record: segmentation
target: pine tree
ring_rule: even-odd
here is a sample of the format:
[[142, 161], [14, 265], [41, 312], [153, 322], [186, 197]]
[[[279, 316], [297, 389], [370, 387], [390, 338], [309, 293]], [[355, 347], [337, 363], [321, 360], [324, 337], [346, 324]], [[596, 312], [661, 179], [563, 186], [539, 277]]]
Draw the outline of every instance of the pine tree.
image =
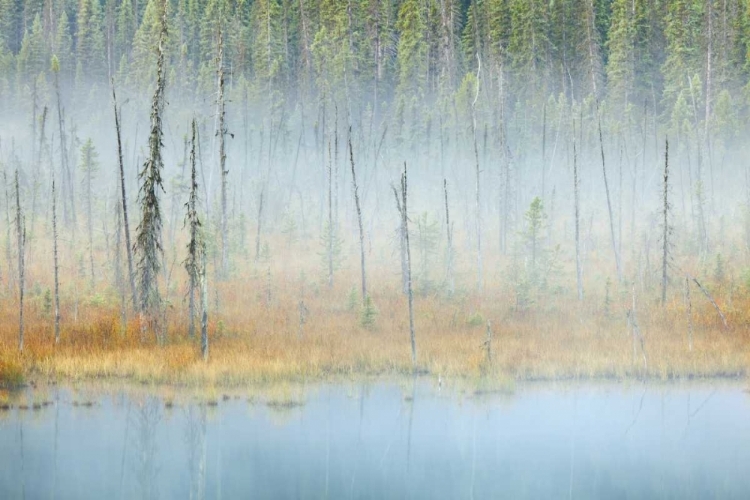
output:
[[151, 109], [148, 157], [139, 175], [141, 186], [139, 194], [139, 200], [141, 207], [141, 220], [138, 226], [135, 246], [138, 256], [138, 274], [140, 290], [140, 311], [148, 316], [159, 342], [164, 341], [155, 322], [161, 305], [161, 300], [157, 280], [161, 267], [162, 247], [161, 243], [162, 221], [159, 194], [163, 190], [162, 173], [164, 166], [162, 154], [163, 127], [162, 116], [165, 103], [166, 69], [165, 55], [167, 39], [167, 2], [163, 0], [160, 7], [161, 28], [157, 50], [156, 70], [157, 74]]
[[185, 225], [189, 227], [190, 240], [187, 246], [188, 254], [184, 263], [189, 279], [189, 289], [188, 293], [189, 307], [189, 337], [193, 338], [195, 334], [195, 293], [200, 283], [201, 277], [204, 272], [203, 268], [205, 259], [206, 247], [203, 235], [202, 223], [198, 214], [198, 189], [196, 163], [196, 146], [197, 124], [194, 118], [191, 123], [191, 143], [190, 156], [191, 176], [190, 193], [188, 201], [185, 205], [186, 210]]

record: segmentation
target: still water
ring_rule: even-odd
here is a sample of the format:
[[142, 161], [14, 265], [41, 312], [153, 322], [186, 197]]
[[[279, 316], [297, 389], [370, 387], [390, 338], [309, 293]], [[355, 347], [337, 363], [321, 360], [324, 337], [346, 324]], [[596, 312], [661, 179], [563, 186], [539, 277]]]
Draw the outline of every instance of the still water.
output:
[[486, 394], [437, 387], [432, 381], [318, 386], [278, 399], [233, 395], [211, 406], [196, 397], [175, 398], [173, 407], [163, 397], [125, 390], [94, 393], [92, 406], [82, 406], [80, 392], [63, 388], [47, 394], [55, 403], [37, 410], [0, 410], [0, 498], [4, 499], [307, 498], [738, 498], [750, 498], [750, 397], [739, 383], [528, 385], [517, 387], [514, 395]]

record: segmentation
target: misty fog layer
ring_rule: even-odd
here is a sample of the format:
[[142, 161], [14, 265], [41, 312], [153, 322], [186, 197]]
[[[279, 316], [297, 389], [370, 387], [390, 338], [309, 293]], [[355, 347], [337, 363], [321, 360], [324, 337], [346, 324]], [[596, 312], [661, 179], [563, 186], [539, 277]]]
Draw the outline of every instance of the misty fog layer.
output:
[[[7, 362], [13, 374], [38, 363], [47, 373], [234, 382], [257, 378], [420, 370], [436, 373], [495, 373], [505, 377], [734, 375], [746, 372], [750, 223], [747, 153], [749, 10], [746, 0], [636, 0], [331, 1], [327, 0], [44, 2], [7, 0], [0, 4], [0, 162], [4, 259], [0, 265], [8, 326], [3, 345], [30, 343], [32, 357]], [[202, 359], [210, 359], [209, 337], [216, 340], [218, 365], [194, 365], [198, 337]], [[137, 346], [152, 343], [171, 347], [163, 357]], [[47, 357], [53, 339], [62, 355]]]

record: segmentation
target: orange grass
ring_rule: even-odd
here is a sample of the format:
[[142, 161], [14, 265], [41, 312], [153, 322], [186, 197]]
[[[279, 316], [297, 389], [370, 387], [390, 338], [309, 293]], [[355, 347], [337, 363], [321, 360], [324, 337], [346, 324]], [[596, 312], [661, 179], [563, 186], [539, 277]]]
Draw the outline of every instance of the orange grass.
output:
[[[118, 293], [109, 285], [111, 270], [101, 265], [95, 291], [89, 289], [88, 279], [79, 277], [77, 269], [70, 261], [62, 268], [62, 342], [56, 346], [53, 341], [53, 316], [44, 310], [44, 289], [51, 285], [51, 268], [45, 240], [38, 243], [30, 258], [25, 350], [18, 353], [18, 294], [5, 283], [0, 301], [0, 382], [18, 381], [18, 376], [66, 381], [101, 379], [197, 387], [208, 386], [236, 387], [251, 384], [410, 374], [411, 368], [406, 298], [401, 294], [397, 260], [390, 247], [376, 248], [368, 254], [369, 288], [378, 312], [374, 328], [361, 328], [358, 311], [347, 308], [350, 289], [359, 287], [356, 247], [346, 248], [343, 268], [336, 273], [334, 288], [329, 289], [322, 276], [318, 241], [312, 238], [288, 245], [280, 238], [271, 245], [282, 252], [268, 263], [254, 263], [252, 259], [235, 253], [232, 277], [223, 283], [210, 282], [210, 361], [200, 360], [198, 341], [187, 339], [187, 312], [184, 271], [176, 263], [168, 295], [168, 342], [159, 347], [151, 334], [143, 341], [136, 318], [129, 310], [127, 330], [121, 328]], [[688, 349], [687, 328], [682, 282], [673, 283], [666, 307], [659, 306], [656, 286], [638, 290], [638, 322], [645, 341], [646, 367], [638, 345], [635, 357], [625, 314], [632, 301], [630, 285], [611, 285], [609, 313], [604, 312], [604, 278], [609, 267], [608, 257], [589, 256], [585, 302], [576, 299], [574, 273], [568, 258], [556, 282], [525, 311], [517, 311], [507, 271], [509, 262], [495, 257], [488, 251], [485, 257], [485, 287], [481, 293], [475, 290], [471, 255], [463, 255], [456, 265], [457, 292], [452, 298], [439, 291], [415, 296], [415, 317], [419, 370], [442, 378], [483, 378], [537, 380], [577, 378], [650, 378], [744, 376], [750, 366], [749, 295], [742, 284], [730, 282], [722, 285], [706, 281], [729, 319], [730, 329], [725, 332], [713, 308], [697, 289], [692, 290], [694, 333], [693, 350]], [[485, 320], [491, 320], [493, 333], [493, 365], [488, 368], [482, 347], [486, 332]], [[299, 334], [299, 302], [302, 298], [309, 312], [303, 332]], [[271, 302], [267, 302], [268, 271], [271, 275]], [[438, 282], [443, 270], [431, 270]]]

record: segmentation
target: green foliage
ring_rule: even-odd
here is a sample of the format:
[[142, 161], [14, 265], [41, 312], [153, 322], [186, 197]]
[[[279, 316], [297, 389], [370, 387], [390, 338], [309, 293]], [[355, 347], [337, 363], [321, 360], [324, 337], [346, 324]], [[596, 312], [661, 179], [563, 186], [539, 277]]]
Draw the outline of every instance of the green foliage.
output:
[[532, 273], [536, 273], [539, 262], [544, 256], [544, 251], [542, 237], [542, 232], [545, 226], [547, 216], [541, 198], [535, 196], [524, 216], [526, 225], [523, 234], [527, 252], [530, 257], [531, 269]]
[[48, 317], [51, 313], [52, 309], [52, 295], [50, 289], [46, 288], [44, 292], [42, 307], [43, 314]]
[[434, 291], [435, 285], [430, 272], [434, 267], [434, 261], [437, 254], [440, 236], [440, 226], [438, 220], [430, 217], [428, 213], [424, 212], [416, 219], [417, 232], [416, 230], [416, 248], [417, 252], [412, 251], [412, 256], [418, 255], [419, 260], [415, 276], [416, 288], [420, 294], [426, 294]]
[[342, 262], [342, 241], [335, 227], [332, 229], [326, 221], [323, 229], [323, 233], [320, 238], [321, 251], [319, 253], [321, 260], [322, 268], [324, 276], [327, 276], [329, 265], [328, 247], [331, 245], [331, 250], [333, 266], [334, 271], [340, 269]]
[[376, 319], [378, 312], [373, 303], [371, 297], [367, 294], [360, 310], [360, 325], [364, 328], [373, 328], [375, 325]]
[[350, 311], [356, 311], [360, 303], [359, 294], [357, 288], [353, 286], [350, 289], [347, 295], [347, 309]]
[[604, 308], [604, 312], [605, 316], [609, 317], [611, 312], [612, 301], [611, 296], [611, 289], [612, 281], [608, 276], [605, 283], [605, 290], [604, 305], [603, 303]]
[[298, 239], [298, 229], [296, 219], [296, 214], [288, 210], [283, 213], [282, 220], [281, 231], [287, 240], [287, 247], [291, 247]]
[[474, 312], [467, 318], [466, 323], [468, 327], [475, 328], [485, 325], [485, 321], [484, 317], [478, 312]]

